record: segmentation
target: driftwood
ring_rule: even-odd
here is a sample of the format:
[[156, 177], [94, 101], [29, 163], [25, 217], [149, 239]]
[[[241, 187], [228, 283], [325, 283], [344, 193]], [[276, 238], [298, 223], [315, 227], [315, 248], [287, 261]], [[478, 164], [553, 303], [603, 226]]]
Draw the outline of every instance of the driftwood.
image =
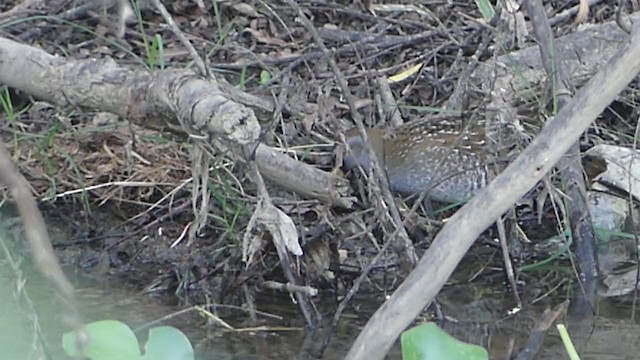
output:
[[134, 123], [147, 128], [185, 133], [190, 136], [212, 142], [221, 141], [231, 156], [240, 161], [245, 161], [240, 146], [255, 150], [255, 155], [260, 171], [265, 177], [288, 190], [296, 192], [304, 197], [319, 199], [337, 206], [349, 207], [353, 201], [344, 197], [347, 191], [347, 181], [335, 174], [329, 173], [293, 159], [278, 150], [257, 142], [260, 134], [260, 127], [253, 111], [245, 106], [230, 100], [215, 81], [202, 78], [187, 70], [158, 70], [151, 73], [119, 67], [113, 60], [73, 60], [51, 55], [39, 49], [0, 37], [0, 82], [38, 98], [59, 106], [110, 112], [126, 118]]
[[[481, 64], [471, 77], [470, 84], [482, 84], [480, 92], [490, 94], [489, 103], [486, 107], [501, 121], [515, 121], [515, 111], [511, 105], [524, 99], [528, 99], [537, 94], [536, 87], [547, 82], [547, 76], [537, 45], [498, 58]], [[582, 84], [588, 79], [602, 66], [608, 62], [614, 52], [627, 41], [628, 35], [612, 22], [602, 24], [581, 26], [578, 31], [559, 38], [555, 40], [555, 52], [554, 57], [558, 61], [556, 65], [578, 85]], [[635, 14], [630, 17], [633, 22], [640, 21], [640, 14]]]

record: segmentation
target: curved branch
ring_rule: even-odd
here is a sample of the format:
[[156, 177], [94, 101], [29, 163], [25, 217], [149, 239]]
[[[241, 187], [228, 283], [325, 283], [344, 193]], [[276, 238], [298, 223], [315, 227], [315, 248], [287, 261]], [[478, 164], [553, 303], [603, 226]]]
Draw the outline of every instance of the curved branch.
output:
[[[205, 79], [188, 70], [158, 70], [151, 73], [119, 67], [112, 59], [101, 59], [73, 60], [51, 55], [42, 50], [0, 37], [0, 82], [41, 99], [57, 105], [110, 112], [125, 118], [141, 126], [157, 130], [169, 129], [211, 141], [220, 140], [239, 146], [257, 144], [260, 133], [260, 126], [252, 110], [230, 99], [215, 80]], [[349, 207], [352, 201], [344, 197], [348, 191], [347, 182], [341, 177], [295, 160], [277, 150], [261, 144], [257, 149], [256, 157], [260, 172], [270, 180], [305, 197], [319, 199], [337, 206]], [[244, 161], [243, 157], [232, 152], [227, 153], [237, 160]]]
[[588, 127], [591, 123], [640, 71], [640, 33], [637, 26], [633, 36], [613, 55], [608, 63], [579, 91], [574, 99], [562, 109], [554, 119], [548, 123], [535, 139], [507, 169], [450, 218], [414, 270], [381, 308], [374, 314], [360, 334], [347, 355], [347, 359], [383, 359], [390, 348], [402, 331], [408, 326], [424, 307], [432, 301], [477, 237], [483, 231], [542, 178]]

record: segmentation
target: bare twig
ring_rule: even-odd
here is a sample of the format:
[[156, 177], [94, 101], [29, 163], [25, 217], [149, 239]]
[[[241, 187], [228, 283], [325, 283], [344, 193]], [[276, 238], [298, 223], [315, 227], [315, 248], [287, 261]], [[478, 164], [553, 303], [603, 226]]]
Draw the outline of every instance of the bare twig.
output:
[[567, 299], [566, 301], [557, 306], [553, 311], [545, 310], [541, 318], [537, 323], [535, 327], [530, 334], [525, 346], [516, 357], [516, 360], [527, 360], [534, 359], [542, 345], [548, 331], [555, 321], [567, 311], [570, 302]]
[[175, 22], [172, 17], [162, 3], [158, 0], [151, 0], [154, 5], [160, 12], [162, 16], [167, 23], [171, 28], [173, 32], [178, 38], [181, 42], [186, 48], [190, 56], [195, 62], [197, 66], [200, 75], [204, 77], [213, 76], [208, 70], [204, 62], [195, 49]]
[[274, 281], [266, 281], [261, 284], [265, 288], [277, 290], [291, 293], [298, 292], [302, 293], [308, 296], [316, 296], [318, 293], [318, 289], [308, 286], [302, 286], [294, 284], [288, 283], [282, 283]]
[[[272, 238], [286, 278], [291, 284], [296, 285], [302, 283], [293, 268], [289, 253], [291, 250], [290, 245], [286, 243], [284, 237], [280, 232], [283, 232], [281, 223], [275, 224], [264, 224], [267, 229], [271, 232]], [[273, 204], [266, 188], [266, 186], [257, 166], [256, 161], [251, 161], [249, 165], [251, 169], [253, 180], [257, 186], [261, 204], [257, 206], [253, 217], [257, 217], [256, 221], [261, 224], [265, 221], [270, 221], [270, 219], [265, 219], [265, 214], [280, 212]], [[301, 292], [294, 292], [293, 294], [304, 318], [307, 324], [311, 328], [315, 328], [320, 318], [320, 316], [307, 295]], [[248, 226], [245, 233], [247, 233], [254, 230]], [[246, 154], [252, 153], [250, 149], [245, 149]], [[247, 235], [243, 241], [247, 241]], [[298, 241], [297, 238], [292, 240]]]
[[[595, 233], [586, 200], [586, 187], [583, 174], [584, 170], [580, 161], [580, 150], [577, 140], [571, 147], [566, 156], [561, 159], [558, 166], [561, 166], [567, 195], [570, 200], [569, 220], [576, 247], [576, 255], [578, 263], [581, 287], [582, 291], [576, 302], [576, 308], [590, 308], [594, 313], [596, 296], [596, 282], [599, 275]], [[541, 0], [529, 0], [524, 3], [534, 26], [534, 30], [539, 43], [541, 57], [552, 87], [554, 104], [554, 110], [562, 109], [571, 99], [568, 87], [570, 80], [563, 62], [556, 55], [556, 45]]]
[[400, 334], [426, 305], [430, 303], [449, 277], [477, 236], [541, 179], [596, 117], [610, 102], [640, 72], [640, 32], [634, 32], [630, 40], [615, 53], [610, 55], [610, 61], [581, 89], [570, 103], [563, 107], [555, 118], [547, 123], [543, 130], [510, 166], [449, 219], [415, 269], [403, 283], [372, 317], [358, 337], [347, 355], [347, 359], [382, 359]]
[[[211, 135], [210, 139], [221, 139], [240, 145], [255, 141], [259, 137], [260, 127], [252, 111], [227, 97], [228, 92], [218, 86], [217, 82], [196, 76], [189, 70], [157, 70], [153, 74], [123, 68], [108, 60], [72, 60], [52, 56], [41, 50], [0, 37], [0, 82], [58, 106], [107, 111], [122, 116], [143, 127], [158, 130], [171, 130], [182, 133], [189, 131], [190, 136], [202, 136], [194, 130], [185, 129], [179, 122]], [[349, 183], [336, 174], [328, 173], [308, 164], [295, 160], [275, 148], [260, 143], [255, 155], [261, 173], [270, 180], [307, 198], [314, 198], [343, 207], [350, 207], [354, 199], [345, 198]], [[229, 150], [229, 155], [237, 159], [241, 158]]]
[[505, 230], [504, 219], [499, 219], [497, 222], [497, 227], [503, 260], [505, 271], [507, 275], [514, 298], [517, 303], [517, 307], [521, 307], [522, 303], [519, 295], [512, 262], [509, 255], [510, 253], [507, 244], [507, 235]]
[[80, 348], [85, 347], [89, 339], [84, 329], [83, 323], [78, 312], [74, 288], [62, 270], [56, 257], [47, 232], [46, 226], [27, 181], [21, 176], [11, 160], [11, 156], [7, 150], [4, 142], [0, 141], [0, 182], [7, 186], [13, 197], [23, 221], [25, 233], [29, 243], [34, 261], [40, 271], [53, 285], [64, 301], [66, 319], [77, 333]]
[[[351, 92], [347, 82], [337, 65], [332, 55], [326, 47], [323, 41], [314, 26], [297, 4], [292, 0], [287, 0], [288, 4], [297, 11], [300, 18], [304, 26], [312, 35], [316, 44], [321, 50], [329, 64], [346, 100], [350, 110], [351, 116], [356, 124], [369, 152], [370, 159], [381, 184], [382, 196], [387, 206], [396, 227], [401, 227], [402, 221], [401, 217], [389, 188], [387, 179], [384, 171], [373, 150], [369, 145], [364, 125], [361, 114], [357, 111], [357, 107], [355, 103], [355, 98]], [[418, 260], [411, 240], [403, 227], [399, 234], [399, 241], [402, 246], [404, 251], [400, 253], [405, 269], [412, 268]], [[392, 237], [389, 241], [395, 241]]]

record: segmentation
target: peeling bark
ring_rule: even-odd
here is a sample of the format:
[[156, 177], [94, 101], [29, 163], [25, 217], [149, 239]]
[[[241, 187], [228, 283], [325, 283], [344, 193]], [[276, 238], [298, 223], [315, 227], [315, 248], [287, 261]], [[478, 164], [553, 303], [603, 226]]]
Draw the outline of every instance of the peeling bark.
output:
[[[183, 133], [211, 143], [222, 141], [228, 149], [247, 146], [257, 147], [256, 157], [261, 173], [270, 180], [307, 198], [316, 198], [337, 206], [349, 207], [352, 201], [344, 197], [348, 191], [347, 182], [339, 176], [322, 171], [312, 166], [295, 160], [271, 147], [258, 143], [261, 129], [252, 109], [229, 99], [216, 81], [203, 78], [188, 70], [157, 70], [152, 73], [120, 67], [111, 59], [73, 60], [51, 55], [42, 50], [0, 37], [0, 82], [58, 106], [110, 112], [125, 118], [140, 126], [162, 131], [167, 130]], [[236, 160], [245, 161], [241, 152], [227, 152]]]

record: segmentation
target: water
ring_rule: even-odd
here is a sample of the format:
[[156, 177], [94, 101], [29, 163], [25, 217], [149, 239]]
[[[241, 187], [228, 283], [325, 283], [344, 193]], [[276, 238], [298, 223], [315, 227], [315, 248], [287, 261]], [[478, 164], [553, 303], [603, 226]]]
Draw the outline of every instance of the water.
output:
[[[234, 327], [236, 331], [223, 331], [220, 327], [213, 329], [205, 327], [205, 319], [195, 311], [175, 314], [184, 308], [176, 305], [173, 297], [159, 298], [139, 294], [137, 286], [111, 277], [94, 279], [77, 273], [71, 267], [65, 270], [77, 289], [81, 314], [85, 322], [107, 319], [122, 320], [134, 329], [169, 315], [160, 325], [172, 325], [184, 332], [194, 346], [198, 359], [292, 359], [298, 357], [305, 339], [302, 321], [289, 297], [280, 293], [264, 291], [256, 300], [258, 309], [278, 317], [259, 317], [260, 324], [279, 327], [268, 330], [252, 328], [246, 320], [246, 313], [240, 309], [221, 307], [219, 315]], [[61, 336], [68, 330], [64, 324], [59, 298], [33, 266], [23, 241], [15, 241], [12, 232], [1, 232], [0, 238], [0, 350], [3, 359], [66, 359], [61, 347]], [[518, 317], [507, 317], [505, 311], [497, 312], [505, 293], [486, 291], [479, 298], [465, 295], [476, 294], [478, 290], [466, 285], [448, 286], [439, 297], [447, 316], [452, 320], [442, 326], [450, 333], [463, 340], [480, 344], [491, 350], [491, 358], [504, 359], [518, 349], [526, 340], [528, 332], [540, 315], [542, 308], [530, 307]], [[605, 298], [599, 305], [600, 316], [580, 333], [571, 333], [584, 359], [635, 359], [640, 351], [640, 328], [637, 321], [630, 320], [631, 303]], [[362, 296], [345, 314], [325, 354], [324, 359], [342, 359], [362, 326], [384, 299], [380, 295]], [[567, 359], [557, 334], [553, 331], [547, 337], [540, 359]], [[326, 320], [331, 318], [335, 303], [329, 298], [316, 302]], [[306, 344], [316, 348], [322, 338], [321, 334]], [[397, 346], [388, 358], [394, 359], [402, 357]], [[145, 328], [136, 335], [144, 340], [146, 332]]]

